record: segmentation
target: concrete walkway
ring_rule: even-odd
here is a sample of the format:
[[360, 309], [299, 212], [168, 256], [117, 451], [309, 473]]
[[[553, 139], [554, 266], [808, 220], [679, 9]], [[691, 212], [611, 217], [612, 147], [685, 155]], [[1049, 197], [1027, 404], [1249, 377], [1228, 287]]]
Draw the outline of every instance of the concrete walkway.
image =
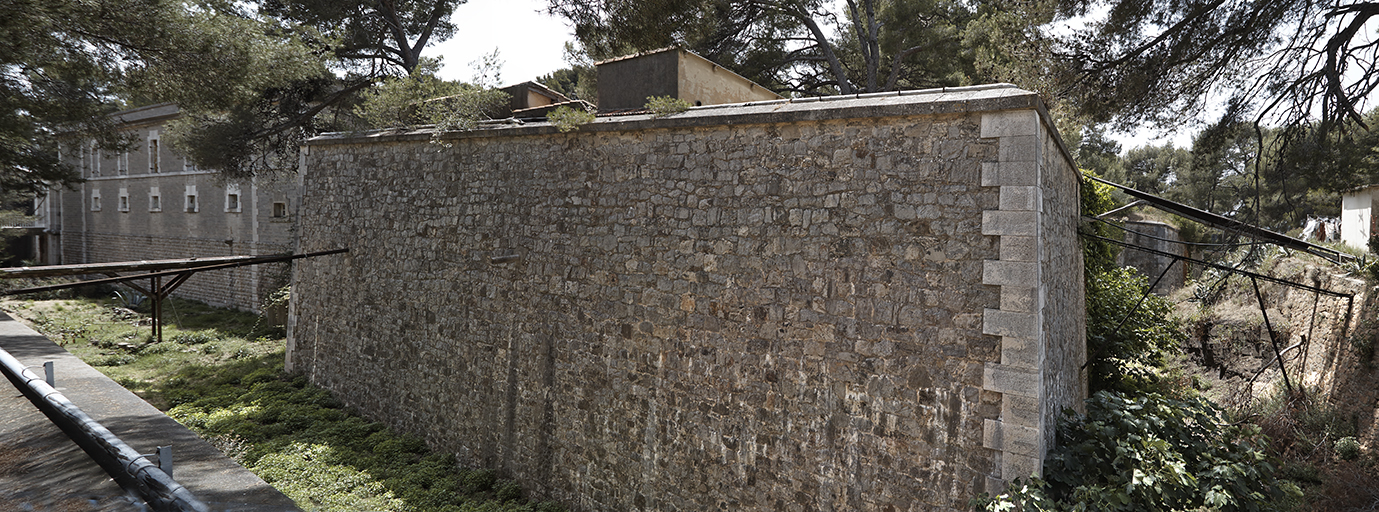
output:
[[[152, 453], [158, 445], [173, 445], [175, 479], [215, 512], [275, 512], [300, 511], [290, 499], [152, 406], [40, 334], [0, 312], [0, 346], [41, 377], [45, 360], [55, 362], [55, 387], [83, 411], [140, 453]], [[0, 382], [0, 434], [0, 510], [33, 511], [105, 511], [145, 510], [141, 502], [133, 504], [124, 491], [86, 454], [4, 379]]]

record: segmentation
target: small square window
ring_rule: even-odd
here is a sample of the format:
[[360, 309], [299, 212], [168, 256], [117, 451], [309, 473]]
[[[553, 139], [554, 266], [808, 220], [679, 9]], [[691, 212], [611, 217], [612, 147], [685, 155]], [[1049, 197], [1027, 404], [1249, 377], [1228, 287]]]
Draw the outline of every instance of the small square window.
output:
[[160, 196], [156, 195], [152, 195], [150, 198], [150, 212], [157, 212], [161, 211], [161, 207]]
[[185, 185], [185, 196], [184, 210], [188, 213], [195, 213], [200, 209], [197, 200], [197, 190], [195, 185]]
[[129, 201], [127, 195], [121, 195], [119, 198], [119, 204], [118, 208], [120, 212], [129, 212]]
[[287, 217], [287, 202], [274, 202], [272, 208], [272, 217], [277, 218], [283, 218]]
[[225, 189], [226, 193], [224, 206], [225, 208], [225, 212], [234, 212], [236, 213], [241, 211], [241, 190], [239, 184], [228, 184]]

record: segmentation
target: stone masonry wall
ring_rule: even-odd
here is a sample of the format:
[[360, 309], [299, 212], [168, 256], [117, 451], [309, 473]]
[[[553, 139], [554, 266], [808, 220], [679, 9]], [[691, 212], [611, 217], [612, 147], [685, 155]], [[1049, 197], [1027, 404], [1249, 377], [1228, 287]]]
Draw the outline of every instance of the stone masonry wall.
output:
[[983, 233], [1000, 237], [1000, 259], [985, 261], [983, 283], [1001, 286], [999, 308], [985, 310], [984, 333], [1001, 336], [1001, 361], [987, 364], [984, 377], [984, 389], [1002, 394], [1000, 418], [986, 420], [983, 445], [1001, 452], [997, 479], [1006, 481], [1039, 473], [1042, 459], [1051, 447], [1057, 418], [1064, 408], [1080, 408], [1088, 390], [1082, 365], [1085, 360], [1085, 330], [1082, 255], [1075, 228], [1080, 211], [1079, 175], [1057, 137], [1036, 110], [991, 113], [983, 118], [982, 136], [998, 139], [999, 159], [984, 163], [983, 184], [1000, 188], [999, 209], [983, 213]]
[[[1188, 278], [1188, 266], [1171, 258], [1139, 250], [1129, 249], [1120, 252], [1117, 256], [1117, 265], [1135, 267], [1154, 284], [1153, 292], [1166, 295], [1182, 287]], [[1126, 243], [1148, 248], [1167, 253], [1188, 256], [1186, 246], [1181, 244], [1178, 230], [1172, 226], [1161, 222], [1151, 221], [1127, 221], [1123, 223], [1124, 229], [1123, 236]]]
[[[604, 119], [567, 135], [540, 125], [446, 135], [445, 144], [431, 143], [429, 133], [317, 138], [309, 143], [298, 251], [350, 247], [348, 254], [300, 261], [294, 269], [288, 364], [374, 418], [419, 435], [469, 465], [499, 468], [544, 496], [587, 510], [964, 510], [970, 497], [1039, 463], [1002, 467], [1001, 462], [1043, 453], [994, 443], [990, 425], [1012, 415], [990, 375], [1006, 365], [1007, 340], [996, 331], [1010, 287], [990, 284], [991, 262], [1017, 259], [996, 225], [1013, 192], [988, 175], [993, 164], [1027, 160], [1026, 173], [1052, 165], [1050, 178], [1023, 186], [1066, 188], [1035, 195], [1045, 222], [1022, 236], [1043, 241], [1040, 261], [1078, 244], [1068, 227], [1076, 220], [1076, 177], [1062, 152], [1040, 161], [1039, 144], [1016, 147], [989, 128], [1013, 111], [1038, 124], [1044, 117], [1036, 95], [1007, 86], [697, 109], [665, 119], [635, 117]], [[1080, 309], [1047, 303], [1082, 296], [1079, 267], [1074, 280], [1034, 283], [1043, 330], [1021, 333], [1042, 350], [1031, 371], [1051, 410], [1081, 400], [1067, 394], [1069, 376], [1044, 376], [1044, 362], [1081, 366], [1064, 344], [1081, 345]], [[1065, 257], [1057, 262], [1034, 275], [1062, 278], [1070, 272]], [[1043, 322], [1048, 312], [1072, 317]]]

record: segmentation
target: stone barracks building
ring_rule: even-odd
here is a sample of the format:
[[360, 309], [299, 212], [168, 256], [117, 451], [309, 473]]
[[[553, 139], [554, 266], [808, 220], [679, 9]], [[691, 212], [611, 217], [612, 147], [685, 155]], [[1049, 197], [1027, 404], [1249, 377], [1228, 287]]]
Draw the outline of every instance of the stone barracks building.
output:
[[[273, 255], [291, 251], [295, 234], [293, 224], [300, 195], [296, 177], [272, 179], [224, 180], [216, 171], [197, 168], [161, 140], [167, 131], [166, 124], [180, 116], [175, 104], [161, 104], [114, 113], [122, 132], [135, 141], [127, 151], [103, 151], [89, 141], [74, 141], [64, 149], [61, 159], [79, 171], [84, 181], [72, 189], [54, 187], [36, 201], [37, 223], [34, 259], [40, 264], [70, 264], [246, 255]], [[288, 265], [270, 264], [199, 273], [178, 289], [177, 295], [215, 305], [258, 311], [264, 296], [287, 283]]]

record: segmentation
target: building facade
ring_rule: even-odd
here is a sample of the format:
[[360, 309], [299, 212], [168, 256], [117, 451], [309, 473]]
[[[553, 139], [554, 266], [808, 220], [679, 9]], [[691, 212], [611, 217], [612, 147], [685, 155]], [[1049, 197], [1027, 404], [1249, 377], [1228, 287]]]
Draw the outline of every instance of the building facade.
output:
[[[122, 132], [134, 141], [125, 151], [102, 150], [89, 141], [74, 141], [63, 151], [62, 160], [80, 171], [83, 182], [71, 188], [52, 188], [40, 199], [39, 222], [45, 227], [37, 260], [44, 264], [71, 264], [242, 255], [273, 255], [291, 251], [296, 210], [300, 197], [299, 178], [224, 180], [215, 170], [199, 169], [165, 143], [166, 124], [180, 116], [176, 105], [162, 104], [117, 113]], [[272, 264], [198, 273], [177, 290], [176, 295], [214, 305], [259, 311], [263, 297], [287, 283], [287, 264]]]

